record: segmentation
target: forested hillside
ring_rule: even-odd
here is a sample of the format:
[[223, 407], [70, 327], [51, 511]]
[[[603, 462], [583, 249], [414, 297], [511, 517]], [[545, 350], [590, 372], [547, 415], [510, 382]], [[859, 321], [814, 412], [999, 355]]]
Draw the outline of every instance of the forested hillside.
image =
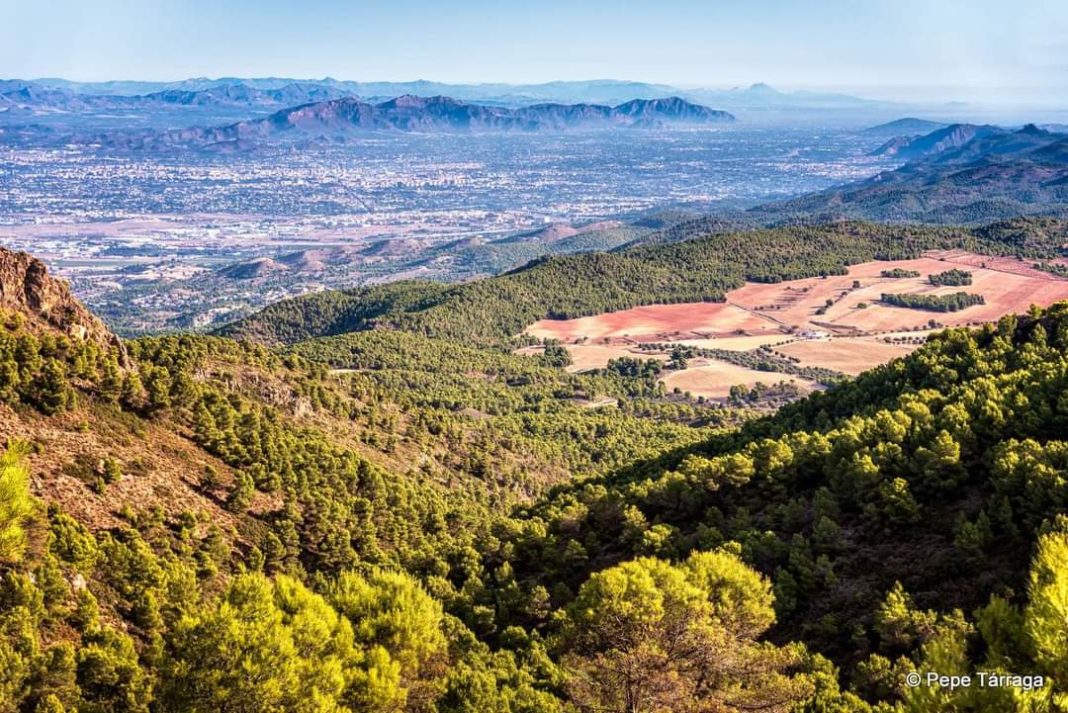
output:
[[[206, 337], [165, 337], [120, 344], [115, 339], [85, 340], [78, 320], [52, 323], [34, 313], [6, 312], [0, 335], [0, 436], [9, 438], [0, 485], [0, 699], [4, 710], [369, 710], [551, 710], [563, 705], [563, 679], [536, 633], [509, 632], [530, 663], [520, 664], [514, 646], [496, 653], [478, 641], [505, 635], [495, 622], [495, 605], [506, 575], [486, 567], [481, 548], [498, 542], [490, 528], [517, 503], [530, 502], [555, 483], [603, 474], [713, 433], [717, 422], [734, 417], [667, 395], [653, 379], [609, 374], [572, 377], [543, 360], [485, 352], [395, 332], [364, 332], [278, 355], [256, 345]], [[607, 411], [593, 405], [606, 399], [623, 403]], [[547, 594], [534, 610], [549, 613]]]
[[275, 343], [293, 343], [309, 338], [377, 327], [399, 329], [441, 338], [488, 343], [504, 341], [538, 319], [583, 316], [648, 304], [723, 300], [723, 295], [748, 280], [767, 282], [846, 272], [847, 266], [871, 260], [913, 258], [930, 249], [965, 249], [983, 254], [1046, 258], [1061, 255], [1068, 231], [1064, 222], [1047, 219], [1013, 221], [972, 229], [842, 223], [716, 234], [664, 245], [637, 246], [620, 252], [548, 257], [501, 276], [446, 287], [419, 282], [405, 282], [346, 291], [331, 291], [281, 302], [223, 329], [221, 334]]
[[[637, 712], [1053, 710], [1068, 696], [1066, 488], [1068, 404], [1068, 304], [976, 329], [941, 332], [918, 352], [761, 418], [665, 392], [644, 370], [567, 374], [553, 351], [529, 358], [442, 335], [466, 322], [452, 312], [454, 289], [413, 284], [370, 294], [383, 301], [315, 308], [323, 333], [342, 322], [366, 328], [403, 299], [414, 328], [358, 330], [275, 349], [219, 337], [167, 336], [121, 343], [104, 335], [87, 341], [76, 323], [8, 311], [0, 325], [0, 435], [10, 438], [0, 461], [0, 711], [27, 711]], [[1039, 689], [906, 687], [909, 671], [998, 672], [1047, 677]], [[985, 241], [989, 250], [1051, 251], [1055, 230], [1035, 245], [1005, 226], [985, 234], [921, 232], [916, 240]], [[802, 245], [790, 251], [772, 231], [763, 264], [785, 272], [828, 268]], [[699, 242], [664, 247], [661, 266], [681, 267], [700, 254], [709, 265], [723, 243]], [[544, 287], [565, 282], [533, 267], [504, 284]], [[909, 235], [891, 245], [859, 237], [852, 251], [917, 249]], [[823, 237], [848, 249], [840, 226]]]
[[779, 414], [619, 476], [562, 489], [523, 515], [549, 534], [518, 550], [513, 566], [519, 577], [580, 587], [588, 571], [568, 564], [563, 553], [581, 543], [584, 560], [595, 570], [647, 554], [677, 559], [696, 551], [736, 546], [746, 561], [772, 578], [778, 622], [770, 634], [776, 642], [801, 640], [838, 663], [854, 692], [868, 700], [900, 701], [907, 710], [1033, 710], [1049, 698], [1007, 690], [934, 691], [903, 686], [903, 675], [910, 670], [999, 671], [1046, 676], [1053, 690], [1063, 692], [1063, 621], [1068, 609], [1061, 593], [1068, 584], [1063, 554], [1068, 543], [1064, 478], [1066, 446], [1062, 440], [1068, 416], [1064, 395], [1068, 377], [1068, 304], [978, 330], [948, 330], [909, 358], [884, 366], [836, 389], [783, 408]]

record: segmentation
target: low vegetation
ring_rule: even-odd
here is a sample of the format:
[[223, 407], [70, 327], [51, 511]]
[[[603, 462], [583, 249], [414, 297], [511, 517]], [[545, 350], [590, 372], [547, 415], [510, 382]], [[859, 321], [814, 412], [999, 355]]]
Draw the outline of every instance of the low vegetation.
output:
[[952, 269], [944, 272], [929, 275], [928, 279], [931, 284], [937, 286], [967, 286], [972, 284], [972, 273], [958, 269]]
[[1033, 265], [1034, 268], [1060, 277], [1068, 278], [1068, 265], [1060, 263], [1039, 262]]
[[950, 294], [940, 295], [912, 294], [881, 294], [881, 301], [890, 305], [936, 312], [956, 312], [971, 306], [986, 304], [983, 295], [968, 293], [962, 291]]
[[920, 277], [920, 272], [913, 270], [899, 268], [895, 268], [890, 270], [884, 270], [880, 272], [881, 277], [886, 278], [900, 279], [907, 278], [915, 278]]

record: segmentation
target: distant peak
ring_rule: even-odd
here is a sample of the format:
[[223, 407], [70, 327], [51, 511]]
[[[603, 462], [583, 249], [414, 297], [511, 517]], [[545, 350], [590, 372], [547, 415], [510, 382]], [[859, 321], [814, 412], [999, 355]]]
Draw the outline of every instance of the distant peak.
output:
[[380, 106], [387, 107], [396, 107], [421, 108], [434, 105], [458, 105], [462, 103], [455, 99], [441, 95], [426, 97], [410, 94], [405, 94], [382, 103]]
[[1029, 123], [1020, 129], [1018, 133], [1023, 135], [1042, 136], [1049, 134], [1049, 132], [1032, 123]]

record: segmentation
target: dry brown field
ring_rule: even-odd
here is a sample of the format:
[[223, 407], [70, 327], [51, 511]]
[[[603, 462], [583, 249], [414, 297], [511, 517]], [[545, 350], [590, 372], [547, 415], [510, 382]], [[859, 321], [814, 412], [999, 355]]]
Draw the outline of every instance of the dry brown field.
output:
[[678, 340], [676, 343], [686, 346], [690, 346], [702, 349], [718, 349], [743, 352], [748, 351], [767, 345], [774, 345], [792, 341], [796, 339], [793, 335], [776, 330], [772, 333], [753, 336], [730, 336], [713, 338], [691, 339]]
[[[669, 356], [662, 352], [652, 352], [622, 345], [582, 344], [572, 344], [567, 347], [572, 359], [572, 364], [565, 369], [570, 372], [579, 372], [599, 368], [604, 368], [610, 360], [625, 357], [640, 359], [652, 359], [665, 362]], [[543, 348], [539, 346], [530, 346], [516, 350], [516, 354], [529, 355], [542, 354]]]
[[712, 399], [725, 399], [728, 395], [732, 385], [742, 385], [751, 388], [758, 383], [770, 385], [783, 381], [792, 382], [798, 385], [805, 394], [822, 387], [808, 380], [772, 372], [758, 371], [716, 360], [695, 360], [692, 366], [683, 370], [665, 372], [661, 379], [668, 391], [678, 388], [682, 391]]
[[606, 366], [609, 360], [625, 357], [663, 361], [667, 359], [667, 355], [660, 353], [653, 353], [621, 346], [586, 344], [572, 345], [568, 347], [573, 361], [572, 365], [567, 368], [568, 371], [577, 372], [595, 368], [602, 368]]
[[[584, 342], [616, 343], [662, 341], [685, 342], [711, 348], [747, 348], [741, 345], [774, 343], [790, 331], [818, 330], [834, 334], [880, 333], [927, 329], [931, 320], [947, 326], [994, 321], [1005, 313], [1026, 311], [1031, 304], [1045, 306], [1068, 298], [1068, 280], [1034, 269], [1029, 262], [1008, 258], [995, 258], [947, 250], [912, 260], [870, 262], [851, 267], [847, 275], [805, 279], [773, 284], [750, 283], [727, 294], [725, 303], [697, 303], [647, 306], [571, 320], [539, 320], [524, 332], [540, 338], [555, 338], [567, 343]], [[987, 302], [955, 313], [940, 313], [882, 305], [878, 302], [882, 293], [946, 294], [962, 290], [981, 294]], [[956, 268], [973, 273], [973, 285], [963, 287], [931, 286], [928, 275]], [[921, 272], [918, 278], [883, 278], [881, 272], [898, 268]], [[735, 345], [725, 342], [713, 347], [714, 341], [739, 338]]]
[[907, 355], [920, 345], [889, 344], [870, 337], [838, 338], [822, 340], [801, 340], [775, 348], [776, 352], [799, 359], [801, 366], [823, 367], [854, 376], [893, 359]]
[[[524, 331], [539, 338], [558, 339], [567, 344], [574, 360], [573, 371], [603, 367], [609, 359], [625, 356], [665, 359], [667, 355], [644, 352], [633, 347], [654, 342], [745, 352], [768, 344], [775, 352], [798, 359], [801, 366], [817, 366], [853, 375], [912, 352], [919, 345], [886, 343], [888, 337], [927, 337], [933, 325], [954, 326], [994, 322], [1004, 314], [1025, 312], [1033, 303], [1043, 307], [1068, 298], [1068, 280], [1034, 269], [1030, 261], [982, 256], [960, 251], [940, 251], [911, 260], [869, 262], [851, 267], [847, 275], [805, 279], [773, 284], [749, 283], [727, 294], [725, 303], [653, 305], [572, 320], [541, 320]], [[769, 372], [760, 372], [720, 361], [695, 360], [687, 370], [664, 373], [664, 385], [711, 398], [724, 398], [733, 384], [775, 383], [790, 376]], [[981, 294], [987, 302], [952, 314], [896, 307], [880, 303], [882, 293], [947, 294], [959, 291]], [[973, 273], [972, 286], [930, 286], [927, 276], [955, 268]], [[898, 268], [920, 272], [918, 278], [885, 278], [880, 273]], [[817, 385], [795, 379], [805, 390]]]
[[721, 335], [726, 336], [743, 332], [747, 334], [779, 332], [778, 326], [774, 321], [731, 304], [717, 303], [689, 303], [685, 304], [643, 306], [622, 311], [568, 320], [540, 320], [526, 329], [525, 333], [540, 338], [558, 339], [564, 342], [589, 341], [633, 341], [637, 342], [672, 341]]

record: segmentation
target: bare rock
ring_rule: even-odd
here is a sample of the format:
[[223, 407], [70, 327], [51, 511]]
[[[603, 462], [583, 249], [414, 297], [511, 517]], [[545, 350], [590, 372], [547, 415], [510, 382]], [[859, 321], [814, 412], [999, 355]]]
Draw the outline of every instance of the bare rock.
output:
[[95, 342], [105, 348], [115, 347], [119, 351], [120, 366], [127, 367], [130, 361], [124, 345], [103, 323], [73, 296], [66, 281], [51, 276], [43, 262], [24, 252], [15, 252], [0, 248], [0, 310], [15, 312], [23, 315], [31, 324], [60, 331], [75, 340]]

